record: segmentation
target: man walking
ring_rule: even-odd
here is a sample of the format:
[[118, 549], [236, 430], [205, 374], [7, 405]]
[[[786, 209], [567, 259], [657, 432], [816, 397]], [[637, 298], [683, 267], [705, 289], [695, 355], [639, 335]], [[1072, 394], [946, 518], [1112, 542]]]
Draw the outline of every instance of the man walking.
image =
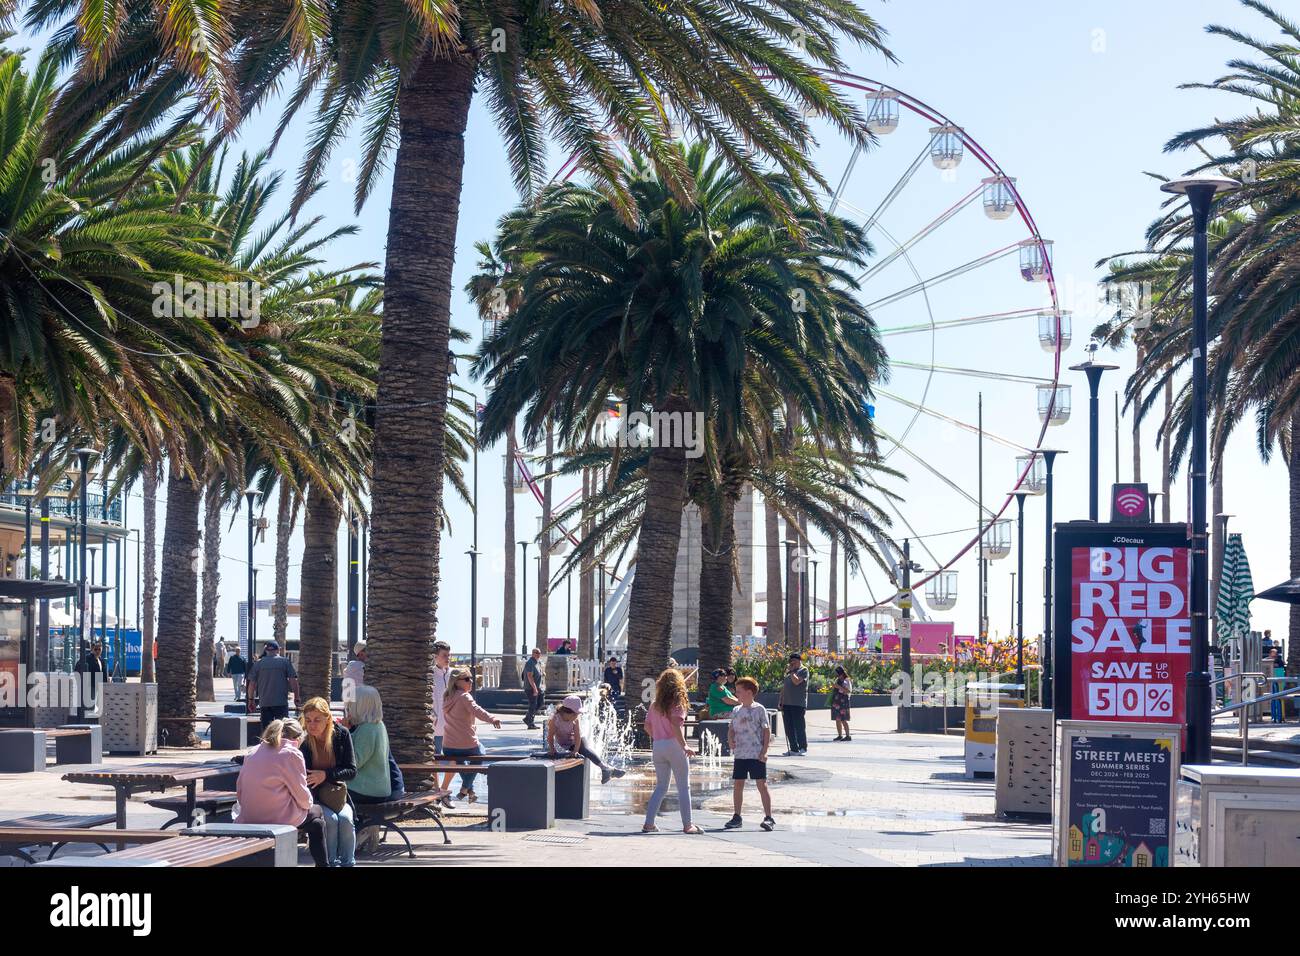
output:
[[248, 665], [237, 647], [227, 660], [226, 665], [226, 673], [231, 677], [235, 701], [239, 701], [243, 693], [243, 685]]
[[287, 718], [288, 714], [288, 696], [291, 690], [296, 704], [299, 694], [298, 676], [291, 662], [280, 656], [280, 648], [277, 642], [271, 641], [266, 646], [266, 656], [255, 662], [247, 677], [248, 689], [248, 709], [250, 713], [256, 708], [259, 713], [264, 727], [274, 720]]
[[534, 647], [523, 671], [524, 689], [528, 699], [528, 710], [524, 722], [528, 729], [534, 730], [538, 729], [535, 724], [535, 715], [541, 709], [544, 699], [543, 679], [540, 667], [541, 650]]
[[779, 698], [789, 748], [783, 756], [799, 756], [806, 755], [807, 749], [806, 726], [805, 718], [808, 699], [808, 669], [802, 665], [801, 655], [797, 652], [790, 654], [787, 668]]

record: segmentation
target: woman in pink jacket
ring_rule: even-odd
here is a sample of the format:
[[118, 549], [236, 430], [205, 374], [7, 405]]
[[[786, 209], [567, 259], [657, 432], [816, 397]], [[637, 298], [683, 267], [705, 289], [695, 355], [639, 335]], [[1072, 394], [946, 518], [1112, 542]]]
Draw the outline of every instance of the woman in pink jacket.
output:
[[320, 806], [315, 803], [307, 784], [305, 760], [298, 746], [305, 733], [300, 724], [294, 719], [276, 719], [265, 728], [259, 746], [244, 757], [237, 783], [239, 812], [236, 822], [248, 824], [282, 824], [295, 826], [306, 831], [312, 857], [318, 867], [327, 867], [324, 822]]
[[[473, 701], [473, 676], [468, 668], [456, 668], [450, 673], [442, 717], [443, 755], [456, 763], [463, 763], [453, 758], [484, 754], [484, 750], [477, 737], [475, 726], [475, 720], [491, 724], [499, 730], [502, 722]], [[473, 803], [477, 800], [474, 790], [475, 773], [461, 773], [462, 786], [456, 798]]]

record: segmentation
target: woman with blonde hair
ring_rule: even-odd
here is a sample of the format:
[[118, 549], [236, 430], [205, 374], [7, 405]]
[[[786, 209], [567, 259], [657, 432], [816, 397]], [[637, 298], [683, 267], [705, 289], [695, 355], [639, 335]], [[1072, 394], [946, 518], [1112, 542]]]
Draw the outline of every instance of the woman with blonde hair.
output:
[[[459, 667], [452, 670], [449, 676], [442, 718], [443, 742], [443, 755], [459, 765], [462, 761], [453, 758], [482, 755], [484, 751], [475, 731], [475, 720], [491, 724], [499, 730], [502, 722], [475, 702], [472, 693], [474, 683], [472, 672], [467, 668]], [[478, 800], [474, 792], [475, 773], [463, 772], [461, 776], [462, 786], [456, 798], [473, 803]]]
[[689, 757], [695, 754], [687, 745], [684, 734], [684, 722], [689, 703], [685, 682], [679, 670], [669, 668], [660, 675], [656, 683], [654, 697], [647, 710], [644, 723], [646, 731], [652, 741], [652, 757], [656, 775], [656, 786], [648, 803], [643, 832], [659, 832], [655, 822], [660, 807], [667, 794], [671, 778], [675, 780], [684, 834], [699, 834], [704, 831], [692, 823], [689, 787]]
[[336, 724], [325, 699], [316, 696], [301, 706], [302, 719], [306, 734], [302, 748], [308, 783], [324, 820], [327, 858], [331, 866], [350, 867], [355, 865], [355, 816], [348, 792], [348, 782], [355, 778], [357, 771], [351, 735], [347, 729]]
[[304, 757], [298, 745], [305, 732], [295, 719], [277, 719], [270, 722], [264, 730], [258, 747], [244, 757], [237, 782], [238, 810], [236, 822], [246, 824], [281, 824], [294, 826], [306, 831], [311, 854], [318, 868], [328, 866], [323, 815], [319, 806], [315, 805], [308, 784]]

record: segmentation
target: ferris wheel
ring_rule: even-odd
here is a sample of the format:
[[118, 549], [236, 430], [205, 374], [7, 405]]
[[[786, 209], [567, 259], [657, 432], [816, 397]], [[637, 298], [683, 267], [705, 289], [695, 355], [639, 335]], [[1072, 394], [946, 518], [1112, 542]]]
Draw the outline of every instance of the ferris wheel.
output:
[[841, 610], [836, 616], [889, 611], [900, 601], [902, 554], [894, 542], [909, 539], [912, 559], [925, 568], [911, 586], [925, 598], [912, 606], [921, 621], [958, 605], [959, 574], [1010, 555], [1012, 523], [1005, 515], [1017, 489], [1040, 495], [1045, 485], [1041, 448], [1050, 429], [1070, 419], [1070, 385], [1060, 383], [1061, 355], [1071, 342], [1071, 315], [1060, 308], [1052, 267], [1052, 242], [1042, 236], [1015, 182], [966, 129], [936, 109], [898, 89], [853, 73], [826, 73], [825, 78], [861, 105], [877, 144], [815, 159], [833, 190], [826, 202], [828, 210], [862, 225], [876, 252], [858, 278], [861, 298], [879, 326], [889, 358], [890, 380], [874, 384], [873, 417], [885, 462], [908, 476], [901, 502], [884, 504], [894, 523], [892, 539], [875, 542], [891, 567], [891, 574], [863, 566], [869, 602]]
[[[1061, 310], [1052, 269], [1052, 242], [1042, 236], [1013, 178], [963, 127], [938, 110], [899, 89], [856, 74], [823, 71], [824, 79], [861, 105], [876, 144], [848, 149], [836, 130], [812, 117], [807, 118], [819, 143], [838, 144], [842, 152], [815, 146], [813, 160], [834, 191], [824, 198], [828, 211], [861, 224], [876, 253], [858, 277], [859, 295], [882, 331], [891, 370], [889, 382], [872, 383], [872, 413], [884, 461], [908, 476], [901, 503], [884, 502], [894, 524], [892, 539], [876, 539], [890, 572], [863, 563], [862, 572], [870, 601], [839, 609], [836, 616], [897, 613], [903, 555], [896, 542], [907, 539], [924, 569], [911, 588], [925, 598], [912, 607], [921, 622], [958, 607], [959, 575], [1011, 553], [1011, 519], [1006, 515], [1016, 489], [1040, 495], [1046, 487], [1041, 449], [1049, 431], [1071, 417], [1071, 386], [1060, 382], [1061, 356], [1071, 341], [1071, 313]], [[541, 490], [527, 466], [527, 449], [518, 449], [515, 463], [505, 462], [514, 490], [541, 499]], [[552, 181], [568, 180], [579, 171], [577, 154], [557, 169]], [[554, 529], [551, 543], [558, 550], [576, 541], [572, 530]], [[500, 316], [485, 322], [485, 337]]]

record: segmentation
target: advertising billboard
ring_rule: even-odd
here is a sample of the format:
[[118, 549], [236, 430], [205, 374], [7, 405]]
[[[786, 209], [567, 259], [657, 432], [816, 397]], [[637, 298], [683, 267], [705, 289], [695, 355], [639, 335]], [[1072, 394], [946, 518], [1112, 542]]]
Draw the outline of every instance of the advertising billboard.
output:
[[1055, 526], [1054, 702], [1057, 719], [1175, 723], [1185, 727], [1185, 687], [1191, 659], [1190, 550], [1186, 525], [1125, 525], [1072, 522]]

